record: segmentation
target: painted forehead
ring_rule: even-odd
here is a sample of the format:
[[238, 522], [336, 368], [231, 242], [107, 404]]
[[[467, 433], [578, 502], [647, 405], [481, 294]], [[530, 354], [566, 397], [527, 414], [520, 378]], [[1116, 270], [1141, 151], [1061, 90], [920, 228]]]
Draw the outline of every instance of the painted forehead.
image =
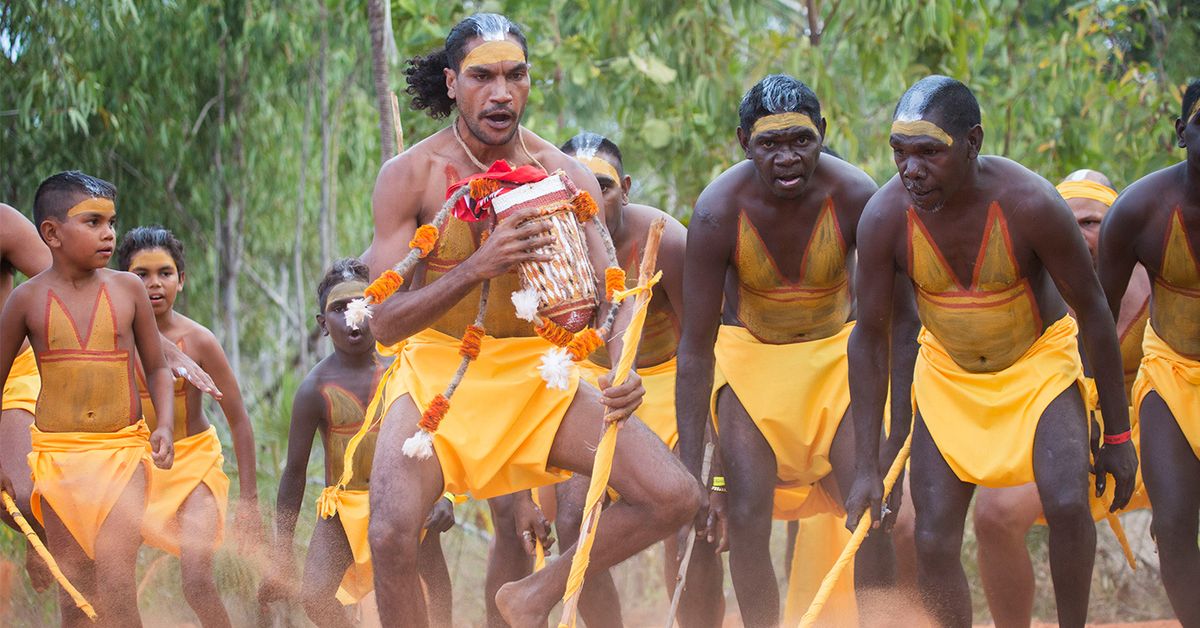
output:
[[367, 283], [359, 279], [352, 279], [335, 284], [329, 291], [326, 298], [326, 309], [330, 305], [338, 302], [362, 297], [367, 287]]
[[168, 267], [175, 268], [177, 265], [173, 257], [166, 250], [156, 247], [139, 250], [130, 258], [130, 268], [159, 268]]
[[1197, 113], [1200, 113], [1200, 98], [1196, 98], [1198, 99], [1193, 103], [1191, 108], [1187, 116], [1184, 121], [1186, 124], [1196, 117]]
[[97, 213], [109, 215], [115, 214], [115, 206], [112, 199], [97, 197], [88, 197], [71, 207], [65, 214], [68, 218], [87, 213]]
[[508, 39], [509, 31], [516, 26], [505, 17], [497, 14], [479, 14], [469, 18], [477, 34], [482, 43], [469, 51], [459, 66], [460, 71], [472, 66], [485, 65], [500, 62], [526, 63], [526, 56], [520, 45]]

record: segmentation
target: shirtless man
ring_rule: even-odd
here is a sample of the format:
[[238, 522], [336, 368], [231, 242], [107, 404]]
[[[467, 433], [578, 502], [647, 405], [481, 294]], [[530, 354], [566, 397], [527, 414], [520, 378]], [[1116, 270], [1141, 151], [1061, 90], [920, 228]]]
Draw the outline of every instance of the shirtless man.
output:
[[1183, 626], [1200, 626], [1200, 599], [1194, 592], [1200, 577], [1200, 549], [1197, 545], [1197, 520], [1200, 509], [1200, 291], [1200, 261], [1195, 252], [1200, 249], [1200, 81], [1193, 81], [1185, 90], [1180, 117], [1174, 121], [1178, 145], [1186, 150], [1186, 160], [1140, 178], [1116, 201], [1101, 227], [1099, 273], [1114, 317], [1126, 318], [1125, 288], [1138, 265], [1148, 270], [1152, 284], [1150, 323], [1145, 332], [1144, 357], [1130, 398], [1140, 420], [1142, 457], [1146, 462], [1143, 475], [1154, 513], [1152, 528], [1159, 550], [1163, 582], [1175, 613]]
[[[372, 555], [390, 557], [375, 564], [376, 591], [383, 621], [423, 626], [426, 622], [417, 566], [419, 531], [432, 504], [448, 490], [481, 498], [518, 492], [561, 480], [560, 470], [589, 474], [605, 414], [627, 422], [618, 435], [610, 484], [623, 498], [602, 515], [590, 564], [604, 570], [670, 534], [695, 514], [701, 497], [693, 479], [654, 434], [631, 416], [644, 392], [638, 376], [602, 392], [579, 380], [577, 367], [569, 367], [564, 390], [549, 388], [537, 375], [540, 359], [552, 345], [534, 334], [531, 324], [518, 319], [509, 295], [521, 288], [514, 270], [519, 262], [549, 259], [537, 250], [553, 241], [544, 222], [526, 222], [538, 208], [513, 209], [480, 241], [492, 214], [472, 215], [470, 209], [438, 226], [438, 240], [396, 293], [374, 307], [370, 330], [384, 346], [407, 340], [373, 407], [385, 414], [373, 464], [369, 536]], [[579, 190], [601, 197], [592, 172], [520, 125], [531, 83], [525, 38], [519, 27], [498, 14], [476, 14], [453, 26], [442, 49], [411, 61], [407, 73], [414, 106], [440, 118], [458, 109], [452, 124], [387, 162], [380, 171], [373, 198], [375, 232], [368, 258], [376, 277], [406, 255], [418, 226], [430, 223], [443, 204], [448, 186], [468, 175], [480, 174], [497, 161], [563, 171]], [[502, 587], [496, 602], [506, 621], [517, 628], [543, 624], [564, 590], [571, 562], [564, 557], [529, 577]], [[431, 457], [403, 454], [404, 442], [417, 433], [419, 421], [451, 379], [459, 360], [459, 338], [476, 317], [480, 285], [490, 279], [483, 343], [436, 430]], [[608, 263], [600, 233], [591, 222], [583, 226], [596, 275], [602, 276]], [[621, 344], [610, 339], [609, 350], [617, 354]]]
[[847, 510], [851, 528], [867, 509], [878, 520], [884, 467], [875, 454], [887, 391], [884, 366], [891, 330], [892, 276], [898, 269], [913, 281], [923, 330], [912, 382], [917, 414], [912, 437], [910, 482], [916, 518], [919, 587], [928, 610], [941, 625], [969, 626], [973, 614], [960, 556], [964, 519], [976, 485], [999, 487], [1036, 482], [1050, 530], [1050, 558], [1060, 624], [1071, 627], [1084, 625], [1095, 552], [1095, 528], [1088, 505], [1088, 428], [1079, 385], [1083, 377], [1070, 305], [1075, 312], [1093, 365], [1105, 424], [1105, 444], [1095, 456], [1097, 490], [1101, 492], [1110, 473], [1117, 479], [1113, 509], [1124, 507], [1132, 494], [1137, 461], [1130, 437], [1116, 331], [1072, 213], [1050, 183], [1007, 158], [980, 155], [983, 137], [978, 104], [968, 87], [946, 76], [929, 76], [910, 87], [896, 107], [890, 142], [899, 174], [883, 186], [867, 206], [859, 226], [858, 323], [850, 340], [851, 384], [859, 449], [859, 469]]
[[[973, 516], [976, 534], [979, 568], [992, 617], [998, 628], [1009, 626], [1027, 626], [1031, 623], [1035, 588], [1033, 569], [1025, 539], [1030, 528], [1042, 518], [1042, 508], [1036, 485], [1032, 484], [1000, 489], [980, 488]], [[1106, 175], [1092, 170], [1078, 170], [1067, 177], [1056, 187], [1073, 212], [1094, 264], [1096, 263], [1100, 224], [1117, 195]], [[1142, 357], [1142, 338], [1149, 316], [1150, 283], [1145, 269], [1138, 264], [1130, 278], [1117, 324], [1126, 394], [1130, 391]], [[1147, 505], [1140, 483], [1130, 503], [1130, 508]], [[1106, 515], [1102, 499], [1093, 500], [1093, 518], [1098, 521]], [[1098, 441], [1097, 424], [1093, 424], [1092, 441]], [[1134, 442], [1137, 443], [1137, 425], [1134, 421]]]
[[[757, 83], [741, 100], [737, 135], [747, 159], [726, 170], [700, 194], [689, 230], [684, 279], [685, 318], [680, 346], [677, 403], [681, 453], [690, 470], [699, 477], [702, 440], [710, 408], [716, 421], [729, 501], [730, 569], [743, 621], [748, 627], [779, 624], [779, 594], [769, 548], [772, 512], [788, 519], [823, 512], [838, 512], [854, 478], [855, 443], [850, 415], [846, 343], [854, 323], [850, 278], [860, 212], [877, 187], [865, 173], [835, 156], [820, 154], [826, 126], [815, 93], [790, 76], [772, 75]], [[860, 554], [855, 576], [859, 588], [884, 585], [891, 580], [891, 545], [886, 535], [873, 535]], [[895, 299], [902, 312], [897, 318], [915, 321], [910, 298]], [[893, 407], [898, 422], [908, 423], [907, 402]], [[900, 368], [896, 385], [906, 390], [908, 369]], [[915, 327], [910, 327], [909, 357], [915, 353]], [[719, 505], [725, 494], [714, 491], [713, 500]], [[877, 434], [872, 459], [879, 457]]]

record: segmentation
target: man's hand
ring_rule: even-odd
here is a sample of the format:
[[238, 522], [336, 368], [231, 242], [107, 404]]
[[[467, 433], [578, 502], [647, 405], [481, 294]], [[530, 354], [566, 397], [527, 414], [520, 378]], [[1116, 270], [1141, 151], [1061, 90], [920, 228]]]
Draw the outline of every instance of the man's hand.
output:
[[708, 505], [708, 511], [705, 529], [706, 539], [709, 544], [715, 544], [714, 552], [719, 554], [728, 550], [729, 542], [727, 511], [727, 493], [721, 492], [709, 491]]
[[528, 555], [532, 556], [536, 554], [535, 538], [540, 541], [544, 550], [548, 550], [553, 545], [554, 539], [550, 535], [550, 524], [539, 507], [533, 503], [531, 496], [527, 494], [523, 497], [519, 495], [514, 504], [515, 531], [522, 540], [524, 548]]
[[883, 485], [877, 472], [859, 469], [849, 494], [845, 502], [845, 508], [847, 512], [847, 519], [846, 526], [851, 532], [855, 530], [863, 514], [869, 509], [871, 514], [872, 522], [872, 527], [877, 528], [880, 520], [883, 491]]
[[165, 340], [161, 343], [166, 363], [173, 376], [183, 377], [192, 385], [202, 392], [211, 396], [217, 400], [222, 399], [222, 394], [211, 378], [204, 370], [173, 343]]
[[455, 523], [455, 516], [452, 502], [444, 497], [439, 498], [424, 522], [423, 527], [429, 532], [440, 534], [449, 530]]
[[261, 546], [265, 536], [260, 512], [257, 497], [249, 498], [243, 497], [239, 499], [235, 514], [235, 533], [239, 542], [250, 548], [255, 548]]
[[164, 424], [156, 429], [150, 436], [150, 442], [152, 450], [152, 458], [154, 463], [158, 468], [165, 469], [170, 469], [173, 465], [174, 450], [172, 426], [169, 424]]
[[609, 422], [619, 422], [629, 418], [640, 405], [645, 394], [645, 390], [640, 377], [636, 372], [631, 371], [625, 381], [616, 387], [611, 385], [611, 373], [606, 373], [600, 377], [598, 381], [599, 387], [602, 392], [602, 402], [608, 409], [604, 419]]
[[552, 243], [554, 239], [550, 232], [548, 220], [530, 220], [538, 216], [540, 209], [531, 207], [506, 213], [484, 243], [464, 263], [481, 279], [489, 279], [505, 274], [522, 262], [550, 261], [554, 256], [535, 251]]
[[[886, 504], [881, 514], [880, 527], [886, 532], [890, 532], [896, 521], [902, 504], [904, 473], [902, 469], [887, 497]], [[879, 464], [881, 469], [890, 469], [896, 457], [902, 448], [909, 434], [898, 434], [894, 433], [883, 443], [880, 453]]]
[[[0, 489], [16, 502], [16, 493], [12, 484], [11, 480], [4, 471], [0, 468]], [[15, 529], [17, 528], [16, 522], [5, 507], [0, 507], [0, 519], [7, 525]]]
[[1117, 445], [1104, 444], [1098, 451], [1095, 459], [1096, 497], [1102, 496], [1105, 491], [1108, 474], [1113, 474], [1116, 483], [1113, 501], [1109, 512], [1117, 512], [1125, 507], [1133, 494], [1138, 461], [1132, 441], [1127, 441]]

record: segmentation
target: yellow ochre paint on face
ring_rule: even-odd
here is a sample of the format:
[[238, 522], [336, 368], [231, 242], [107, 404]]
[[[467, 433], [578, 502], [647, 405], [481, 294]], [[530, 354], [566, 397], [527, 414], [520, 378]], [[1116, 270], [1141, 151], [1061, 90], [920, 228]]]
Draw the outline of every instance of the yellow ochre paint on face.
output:
[[604, 176], [609, 178], [615, 183], [620, 183], [620, 178], [614, 166], [607, 161], [601, 158], [592, 156], [580, 159], [592, 172], [598, 176]]
[[98, 213], [108, 215], [115, 215], [115, 207], [112, 200], [104, 198], [91, 197], [82, 201], [75, 205], [67, 211], [67, 217], [71, 218], [84, 213]]
[[526, 61], [524, 51], [516, 44], [508, 40], [500, 41], [487, 41], [472, 49], [463, 60], [460, 66], [460, 71], [473, 66], [488, 65], [499, 62], [507, 62], [522, 63]]
[[1066, 181], [1059, 184], [1056, 188], [1065, 201], [1080, 198], [1098, 201], [1110, 207], [1117, 197], [1117, 192], [1109, 187], [1092, 180], [1080, 180], [1076, 181]]
[[903, 121], [898, 120], [893, 122], [891, 129], [892, 134], [908, 136], [928, 136], [940, 141], [948, 146], [953, 146], [953, 139], [947, 132], [937, 125], [931, 122], [925, 120]]
[[751, 130], [751, 139], [765, 132], [781, 130], [796, 127], [810, 129], [819, 135], [819, 131], [816, 125], [808, 115], [794, 112], [774, 114], [761, 117], [754, 124]]
[[136, 272], [137, 270], [152, 271], [156, 271], [166, 267], [170, 267], [172, 271], [177, 271], [177, 267], [173, 257], [167, 252], [160, 248], [153, 248], [149, 249], [145, 249], [136, 253], [131, 260], [130, 265], [130, 272]]
[[326, 299], [326, 307], [330, 304], [343, 300], [358, 298], [363, 297], [367, 284], [359, 280], [352, 280], [336, 284], [330, 291]]

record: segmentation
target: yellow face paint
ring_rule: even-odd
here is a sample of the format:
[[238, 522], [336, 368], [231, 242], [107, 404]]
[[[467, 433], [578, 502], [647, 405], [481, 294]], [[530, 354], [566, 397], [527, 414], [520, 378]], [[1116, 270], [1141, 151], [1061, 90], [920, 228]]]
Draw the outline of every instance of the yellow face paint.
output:
[[97, 213], [111, 215], [115, 215], [115, 208], [113, 200], [104, 198], [90, 197], [75, 205], [67, 211], [67, 217], [70, 218], [85, 213]]
[[931, 122], [923, 120], [905, 121], [898, 120], [893, 122], [891, 129], [892, 134], [908, 136], [928, 136], [938, 140], [950, 147], [954, 144], [953, 139], [947, 132], [937, 125]]
[[165, 267], [169, 267], [174, 271], [178, 270], [174, 259], [168, 252], [161, 248], [151, 248], [139, 251], [132, 257], [129, 268], [130, 272], [136, 272], [137, 270], [156, 271]]
[[1109, 187], [1092, 180], [1079, 180], [1075, 181], [1065, 181], [1059, 184], [1056, 188], [1065, 200], [1080, 198], [1089, 199], [1101, 202], [1106, 206], [1111, 206], [1117, 196], [1117, 192]]
[[1192, 120], [1197, 114], [1200, 110], [1200, 99], [1197, 100], [1193, 105], [1187, 116], [1184, 120], [1185, 125]]
[[808, 115], [794, 112], [779, 113], [761, 117], [754, 123], [750, 135], [751, 139], [764, 132], [775, 131], [794, 127], [807, 128], [819, 135], [820, 133], [816, 125]]
[[355, 280], [337, 283], [330, 291], [326, 299], [326, 308], [330, 304], [345, 300], [358, 298], [362, 297], [367, 286], [366, 282]]
[[520, 46], [506, 39], [499, 41], [487, 41], [472, 49], [463, 60], [460, 66], [460, 71], [472, 66], [488, 65], [499, 62], [525, 63], [526, 59], [524, 52]]
[[607, 161], [599, 157], [592, 156], [580, 159], [592, 172], [598, 176], [604, 176], [609, 178], [615, 183], [619, 184], [621, 180], [614, 166]]

